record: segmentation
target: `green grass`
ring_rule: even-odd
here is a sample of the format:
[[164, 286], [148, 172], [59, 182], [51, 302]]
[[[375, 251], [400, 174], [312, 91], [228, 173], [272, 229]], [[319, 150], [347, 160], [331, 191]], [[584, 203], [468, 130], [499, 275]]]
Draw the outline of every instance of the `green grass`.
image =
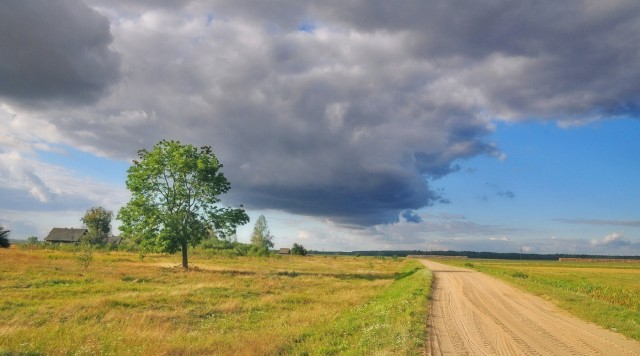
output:
[[447, 264], [474, 269], [500, 278], [516, 286], [553, 302], [560, 307], [581, 318], [615, 331], [640, 341], [640, 263], [590, 262], [526, 261], [483, 260], [465, 261], [443, 260]]
[[426, 328], [428, 316], [428, 301], [431, 291], [432, 274], [416, 261], [413, 261], [389, 288], [368, 303], [359, 306], [340, 316], [333, 322], [320, 329], [309, 330], [302, 338], [297, 339], [295, 344], [283, 350], [289, 353], [302, 354], [306, 353], [321, 354], [388, 354], [392, 355], [405, 354], [420, 354], [426, 351]]
[[179, 267], [179, 256], [148, 255], [142, 261], [137, 254], [118, 252], [95, 252], [93, 261], [84, 273], [71, 252], [62, 250], [21, 250], [0, 248], [0, 354], [208, 354], [341, 353], [364, 354], [377, 353], [414, 354], [423, 352], [431, 275], [416, 261], [360, 257], [289, 256], [265, 258], [259, 257], [208, 257], [202, 253], [193, 253], [190, 262], [194, 268], [186, 271]]

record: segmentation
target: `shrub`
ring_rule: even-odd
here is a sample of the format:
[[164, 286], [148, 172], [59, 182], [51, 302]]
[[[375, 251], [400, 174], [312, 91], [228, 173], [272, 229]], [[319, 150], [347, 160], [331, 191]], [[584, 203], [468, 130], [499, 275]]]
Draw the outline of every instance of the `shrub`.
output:
[[74, 252], [74, 258], [80, 267], [83, 275], [93, 261], [93, 247], [88, 243], [84, 243], [80, 245]]
[[5, 248], [9, 248], [10, 244], [8, 237], [10, 230], [7, 230], [1, 226], [0, 227], [0, 247]]
[[304, 246], [300, 244], [294, 243], [291, 249], [291, 254], [294, 255], [299, 255], [303, 256], [307, 255], [307, 250]]
[[512, 274], [512, 277], [522, 279], [527, 279], [529, 276], [526, 274], [522, 272], [519, 271]]

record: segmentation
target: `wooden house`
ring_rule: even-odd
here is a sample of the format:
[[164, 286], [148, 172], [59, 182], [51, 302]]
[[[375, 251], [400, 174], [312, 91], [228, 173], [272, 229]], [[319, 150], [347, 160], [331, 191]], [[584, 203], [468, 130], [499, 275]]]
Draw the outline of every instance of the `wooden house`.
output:
[[83, 228], [53, 228], [48, 235], [44, 240], [45, 242], [56, 243], [78, 243], [82, 236], [86, 234], [88, 230]]

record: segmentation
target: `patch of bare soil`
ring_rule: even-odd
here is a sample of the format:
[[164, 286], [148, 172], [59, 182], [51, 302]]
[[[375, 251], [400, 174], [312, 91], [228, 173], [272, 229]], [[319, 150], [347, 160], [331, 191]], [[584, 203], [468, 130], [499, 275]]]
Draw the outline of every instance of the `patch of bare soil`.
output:
[[578, 319], [559, 309], [549, 302], [516, 289], [499, 280], [472, 270], [448, 266], [431, 261], [423, 260], [424, 264], [433, 271], [436, 280], [433, 293], [430, 321], [430, 354], [435, 355], [640, 355], [640, 343], [608, 330]]

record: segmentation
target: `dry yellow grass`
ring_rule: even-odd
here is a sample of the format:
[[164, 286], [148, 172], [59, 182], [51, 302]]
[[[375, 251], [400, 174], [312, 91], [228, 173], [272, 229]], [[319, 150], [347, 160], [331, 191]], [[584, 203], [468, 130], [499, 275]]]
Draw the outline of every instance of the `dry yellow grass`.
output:
[[412, 261], [372, 258], [309, 256], [210, 258], [196, 254], [192, 255], [192, 269], [186, 271], [179, 267], [179, 256], [152, 255], [141, 261], [136, 254], [119, 252], [94, 253], [94, 260], [84, 275], [70, 252], [47, 250], [22, 250], [0, 248], [0, 353], [93, 354], [270, 354], [291, 348], [302, 335], [310, 335], [385, 292]]

